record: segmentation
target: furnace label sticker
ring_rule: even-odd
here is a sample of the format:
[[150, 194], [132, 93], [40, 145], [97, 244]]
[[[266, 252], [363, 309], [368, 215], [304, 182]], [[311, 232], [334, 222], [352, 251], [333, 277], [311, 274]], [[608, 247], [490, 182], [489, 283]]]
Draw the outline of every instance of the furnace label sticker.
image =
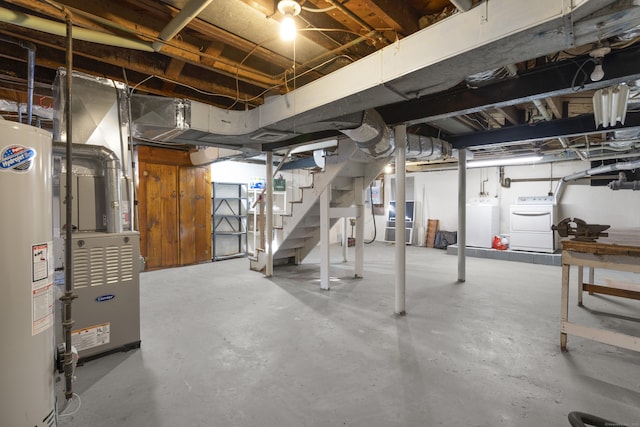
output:
[[33, 162], [32, 161], [36, 155], [35, 149], [18, 145], [12, 145], [4, 148], [0, 153], [0, 171], [8, 171], [18, 173], [24, 173], [30, 170]]
[[108, 322], [102, 324], [91, 326], [90, 327], [76, 330], [71, 332], [73, 346], [79, 351], [90, 349], [99, 346], [110, 343], [110, 323]]
[[32, 267], [32, 280], [31, 284], [32, 300], [32, 335], [38, 334], [53, 326], [54, 316], [54, 297], [52, 251], [50, 250], [53, 246], [52, 242], [31, 245]]

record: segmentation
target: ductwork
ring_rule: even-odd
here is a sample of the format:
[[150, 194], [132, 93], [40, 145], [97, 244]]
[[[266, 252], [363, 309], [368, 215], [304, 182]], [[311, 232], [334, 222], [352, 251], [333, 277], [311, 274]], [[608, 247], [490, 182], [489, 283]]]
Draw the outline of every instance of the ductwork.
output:
[[[608, 31], [621, 32], [632, 28], [640, 18], [640, 7], [628, 3], [602, 0], [575, 0], [570, 7], [562, 0], [539, 0], [524, 7], [522, 3], [509, 0], [493, 0], [441, 21], [351, 64], [286, 94], [269, 98], [262, 106], [246, 111], [227, 110], [195, 102], [190, 103], [191, 126], [179, 132], [163, 135], [161, 141], [197, 145], [253, 145], [256, 149], [267, 143], [286, 144], [303, 134], [331, 128], [333, 121], [379, 107], [438, 92], [454, 86], [466, 77], [572, 47], [597, 41], [600, 35]], [[366, 149], [374, 155], [382, 155], [390, 150], [381, 136], [380, 141], [367, 142]], [[362, 124], [357, 124], [339, 129], [354, 129]]]
[[[72, 155], [73, 159], [82, 159], [97, 163], [104, 174], [105, 182], [105, 200], [106, 212], [107, 232], [112, 233], [118, 233], [123, 231], [122, 222], [122, 215], [120, 203], [121, 197], [120, 172], [120, 161], [114, 152], [103, 146], [99, 146], [82, 144], [73, 144]], [[62, 143], [53, 143], [53, 156], [66, 157], [66, 145]]]
[[391, 132], [382, 118], [375, 110], [367, 110], [364, 114], [362, 123], [358, 128], [339, 130], [355, 142], [357, 146], [369, 156], [375, 159], [379, 158], [390, 157], [395, 149], [394, 141], [391, 137]]
[[620, 162], [589, 169], [584, 171], [579, 172], [563, 177], [559, 182], [554, 193], [557, 201], [559, 201], [563, 194], [566, 183], [580, 179], [587, 178], [596, 175], [612, 172], [635, 169], [640, 168], [640, 159], [627, 162]]

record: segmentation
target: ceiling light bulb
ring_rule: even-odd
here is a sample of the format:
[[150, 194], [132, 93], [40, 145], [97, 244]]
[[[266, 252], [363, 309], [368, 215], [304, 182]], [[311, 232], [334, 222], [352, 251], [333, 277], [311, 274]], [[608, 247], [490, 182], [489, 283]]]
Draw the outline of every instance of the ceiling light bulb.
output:
[[597, 63], [595, 66], [593, 71], [590, 76], [590, 79], [595, 82], [595, 81], [599, 81], [603, 79], [604, 75], [604, 71], [602, 65], [603, 64]]
[[393, 172], [393, 168], [392, 165], [389, 164], [385, 166], [384, 171], [387, 174], [391, 174]]
[[285, 18], [281, 21], [280, 26], [280, 38], [285, 41], [291, 41], [295, 39], [296, 35], [296, 27], [295, 22], [291, 16], [285, 16]]

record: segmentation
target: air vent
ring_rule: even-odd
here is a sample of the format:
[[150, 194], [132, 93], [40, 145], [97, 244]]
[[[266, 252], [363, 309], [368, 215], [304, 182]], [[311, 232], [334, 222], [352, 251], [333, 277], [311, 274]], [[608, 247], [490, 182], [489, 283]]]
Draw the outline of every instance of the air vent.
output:
[[252, 136], [251, 135], [251, 139], [259, 141], [268, 142], [273, 142], [281, 140], [290, 137], [291, 135], [287, 133], [272, 131], [264, 131]]
[[104, 284], [104, 253], [103, 248], [91, 248], [89, 257], [90, 267], [90, 286], [99, 286]]
[[119, 247], [117, 246], [108, 246], [106, 249], [106, 282], [109, 284], [113, 284], [118, 283], [119, 279], [119, 271], [120, 269], [119, 264], [120, 260]]
[[73, 253], [74, 256], [73, 261], [73, 277], [74, 287], [77, 289], [89, 286], [90, 275], [89, 272], [89, 251], [86, 249], [76, 249]]
[[133, 249], [132, 245], [125, 245], [121, 247], [120, 262], [120, 267], [121, 281], [124, 282], [128, 281], [132, 281], [134, 277], [133, 274]]

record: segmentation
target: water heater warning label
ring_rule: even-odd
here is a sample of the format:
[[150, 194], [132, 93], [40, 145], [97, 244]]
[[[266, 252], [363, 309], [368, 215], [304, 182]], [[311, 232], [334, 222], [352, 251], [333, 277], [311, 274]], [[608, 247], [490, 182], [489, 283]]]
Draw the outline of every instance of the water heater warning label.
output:
[[85, 350], [109, 343], [110, 341], [110, 322], [101, 324], [77, 330], [71, 332], [73, 345], [79, 351]]
[[50, 250], [52, 247], [52, 242], [31, 245], [32, 263], [32, 282], [31, 286], [32, 298], [32, 336], [49, 329], [53, 324], [54, 296], [53, 290], [53, 272], [51, 258], [52, 254]]

